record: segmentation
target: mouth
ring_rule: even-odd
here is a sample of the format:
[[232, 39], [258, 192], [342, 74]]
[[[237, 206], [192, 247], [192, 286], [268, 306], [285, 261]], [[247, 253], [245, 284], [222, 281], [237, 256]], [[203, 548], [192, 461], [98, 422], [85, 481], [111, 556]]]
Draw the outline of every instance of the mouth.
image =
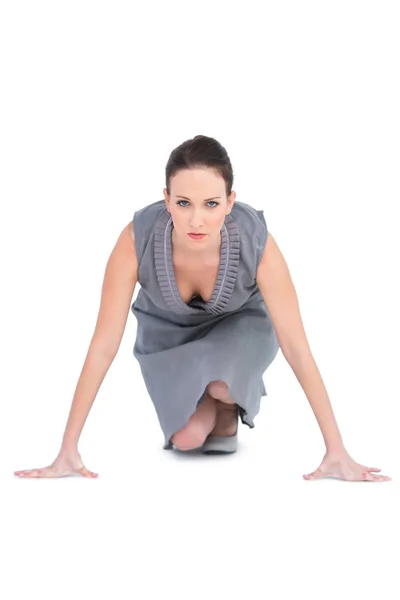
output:
[[187, 234], [191, 237], [198, 238], [206, 237], [204, 236], [207, 234], [200, 234], [192, 233]]

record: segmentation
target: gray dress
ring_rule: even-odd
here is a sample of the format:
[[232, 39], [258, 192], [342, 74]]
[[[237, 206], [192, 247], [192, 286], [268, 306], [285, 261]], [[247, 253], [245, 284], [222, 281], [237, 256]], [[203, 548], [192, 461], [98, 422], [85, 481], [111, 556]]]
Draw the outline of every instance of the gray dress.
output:
[[275, 358], [279, 349], [279, 343], [268, 312], [256, 282], [256, 273], [267, 239], [267, 227], [262, 210], [257, 210], [246, 203], [235, 201], [230, 214], [226, 216], [221, 232], [221, 250], [219, 272], [210, 302], [194, 297], [186, 304], [180, 296], [174, 274], [172, 259], [172, 218], [163, 199], [144, 207], [134, 213], [133, 223], [140, 289], [131, 309], [137, 320], [137, 332], [133, 353], [139, 363], [147, 390], [154, 405], [161, 428], [165, 437], [164, 449], [172, 449], [171, 436], [186, 425], [189, 419], [205, 396], [205, 390], [210, 381], [223, 380], [228, 384], [230, 394], [238, 405], [242, 423], [254, 428], [253, 418], [259, 413], [261, 397], [267, 395], [263, 380], [263, 373]]

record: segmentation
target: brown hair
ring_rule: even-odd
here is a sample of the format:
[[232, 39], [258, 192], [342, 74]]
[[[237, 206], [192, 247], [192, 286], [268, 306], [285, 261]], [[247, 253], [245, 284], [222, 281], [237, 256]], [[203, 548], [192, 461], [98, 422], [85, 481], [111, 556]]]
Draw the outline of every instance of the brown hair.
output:
[[225, 180], [226, 188], [226, 195], [229, 196], [232, 191], [233, 179], [233, 171], [230, 159], [225, 149], [216, 139], [202, 135], [198, 135], [193, 138], [185, 141], [172, 151], [168, 160], [165, 170], [166, 184], [166, 189], [169, 196], [170, 192], [170, 180], [179, 170], [195, 168], [211, 168]]

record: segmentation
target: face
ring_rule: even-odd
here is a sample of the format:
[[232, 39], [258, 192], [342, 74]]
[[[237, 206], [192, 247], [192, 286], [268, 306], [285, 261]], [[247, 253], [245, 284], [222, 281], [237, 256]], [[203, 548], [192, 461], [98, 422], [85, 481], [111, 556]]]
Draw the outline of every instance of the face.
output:
[[[166, 188], [163, 192], [167, 208], [172, 217], [176, 238], [182, 248], [198, 250], [216, 247], [220, 239], [220, 234], [225, 218], [231, 211], [236, 195], [233, 190], [229, 196], [226, 195], [225, 180], [212, 170], [207, 168], [199, 169], [186, 169], [178, 171], [170, 180], [170, 195], [168, 196]], [[204, 238], [196, 239], [190, 238], [189, 233], [205, 234]]]

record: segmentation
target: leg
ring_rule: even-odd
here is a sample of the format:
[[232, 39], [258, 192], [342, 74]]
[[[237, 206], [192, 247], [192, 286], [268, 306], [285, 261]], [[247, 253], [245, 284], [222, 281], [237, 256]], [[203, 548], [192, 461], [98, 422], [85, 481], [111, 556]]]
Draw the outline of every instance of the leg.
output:
[[203, 401], [198, 407], [194, 414], [190, 418], [186, 426], [174, 434], [171, 438], [172, 443], [180, 450], [187, 450], [196, 448], [201, 446], [215, 425], [217, 416], [216, 401], [208, 392]]
[[190, 450], [201, 446], [210, 433], [217, 436], [227, 436], [234, 435], [237, 430], [237, 406], [229, 394], [229, 389], [226, 383], [220, 380], [217, 380], [209, 383], [206, 389], [206, 396], [195, 412], [190, 418], [186, 426], [174, 434], [171, 438], [172, 443], [180, 450]]
[[233, 398], [229, 394], [229, 387], [224, 381], [218, 380], [210, 383], [207, 387], [208, 393], [216, 400], [217, 410], [217, 416], [215, 425], [210, 433], [214, 436], [232, 436], [236, 434], [238, 425], [238, 407]]
[[233, 399], [229, 394], [229, 387], [224, 381], [220, 380], [216, 380], [209, 383], [207, 387], [208, 393], [215, 399], [228, 404], [235, 404]]

